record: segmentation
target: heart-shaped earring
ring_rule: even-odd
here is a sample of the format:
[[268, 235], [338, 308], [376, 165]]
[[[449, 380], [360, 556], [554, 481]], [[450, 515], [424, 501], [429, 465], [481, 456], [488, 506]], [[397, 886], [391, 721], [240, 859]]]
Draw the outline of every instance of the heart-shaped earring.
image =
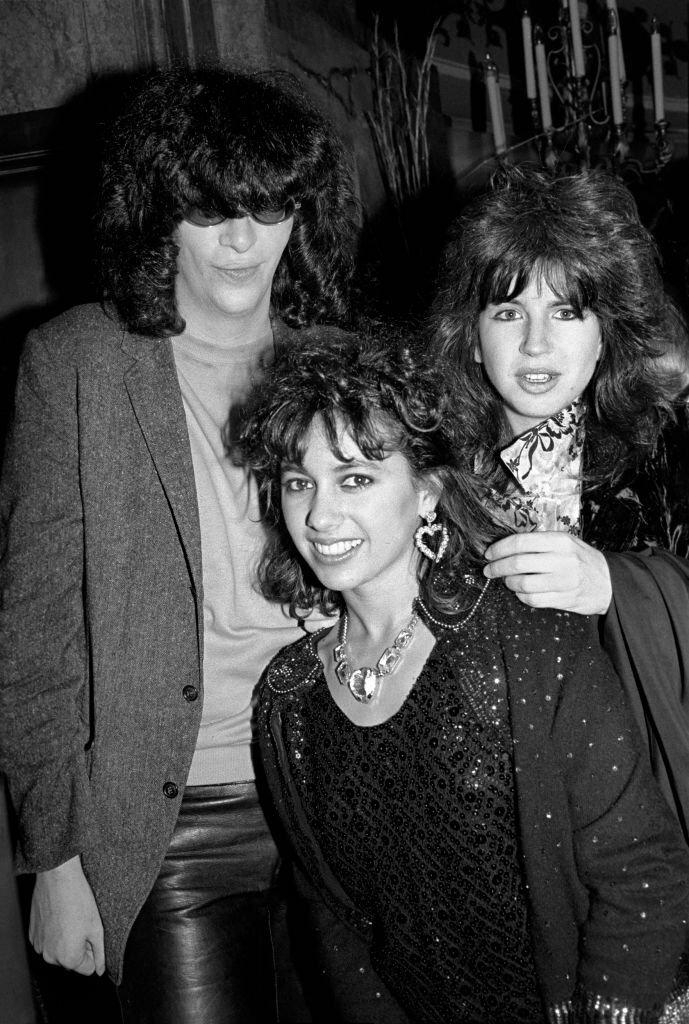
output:
[[[423, 514], [422, 518], [426, 520], [425, 524], [418, 527], [414, 534], [414, 543], [418, 550], [425, 556], [435, 563], [440, 562], [447, 548], [449, 541], [449, 534], [444, 524], [435, 522], [436, 516], [435, 509]], [[439, 532], [441, 533], [440, 541], [435, 551], [425, 542]]]

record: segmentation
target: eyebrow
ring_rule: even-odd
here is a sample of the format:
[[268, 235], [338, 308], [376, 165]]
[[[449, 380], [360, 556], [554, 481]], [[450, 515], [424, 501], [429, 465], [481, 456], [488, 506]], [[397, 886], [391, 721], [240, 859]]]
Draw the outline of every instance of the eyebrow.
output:
[[[340, 469], [349, 470], [353, 468], [369, 468], [385, 461], [390, 455], [384, 455], [382, 459], [360, 459], [356, 458], [348, 459], [340, 459], [336, 452], [332, 452], [340, 464]], [[280, 472], [295, 472], [308, 473], [302, 464], [284, 460], [280, 466]]]
[[342, 469], [361, 468], [369, 468], [378, 464], [384, 461], [384, 459], [362, 459], [354, 458], [343, 460], [336, 455], [336, 457], [341, 464]]
[[[575, 305], [573, 301], [566, 297], [559, 298], [557, 297], [547, 303], [547, 308], [552, 308], [560, 306], [573, 306]], [[523, 306], [524, 304], [517, 295], [516, 297], [510, 299], [506, 298], [505, 299], [489, 301], [488, 305], [497, 306], [508, 304], [517, 304]]]

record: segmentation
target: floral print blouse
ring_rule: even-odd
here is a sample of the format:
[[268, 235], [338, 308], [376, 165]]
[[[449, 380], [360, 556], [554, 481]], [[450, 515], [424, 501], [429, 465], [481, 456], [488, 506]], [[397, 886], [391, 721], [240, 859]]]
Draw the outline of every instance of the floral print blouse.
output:
[[501, 451], [500, 457], [512, 479], [505, 494], [494, 493], [494, 498], [500, 517], [511, 530], [522, 532], [553, 530], [579, 535], [581, 531], [581, 472], [584, 429], [585, 406], [580, 399], [573, 404], [519, 436]]

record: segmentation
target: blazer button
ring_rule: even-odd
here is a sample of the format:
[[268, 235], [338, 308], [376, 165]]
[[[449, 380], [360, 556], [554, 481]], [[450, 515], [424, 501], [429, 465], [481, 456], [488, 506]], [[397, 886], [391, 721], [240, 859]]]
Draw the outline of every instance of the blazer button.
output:
[[178, 786], [171, 781], [166, 781], [163, 787], [163, 792], [166, 797], [170, 799], [174, 799], [178, 794]]
[[187, 685], [183, 688], [182, 692], [184, 699], [188, 702], [193, 702], [198, 698], [199, 694], [197, 688], [192, 685]]

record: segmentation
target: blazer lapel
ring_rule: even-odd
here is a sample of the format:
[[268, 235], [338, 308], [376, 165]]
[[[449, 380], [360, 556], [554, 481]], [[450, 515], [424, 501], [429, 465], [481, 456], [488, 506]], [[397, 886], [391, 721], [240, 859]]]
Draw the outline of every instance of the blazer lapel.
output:
[[122, 347], [136, 359], [125, 375], [125, 383], [133, 409], [165, 493], [180, 536], [197, 594], [201, 594], [201, 545], [199, 519], [192, 459], [185, 415], [170, 343], [167, 339], [158, 340], [126, 335]]

